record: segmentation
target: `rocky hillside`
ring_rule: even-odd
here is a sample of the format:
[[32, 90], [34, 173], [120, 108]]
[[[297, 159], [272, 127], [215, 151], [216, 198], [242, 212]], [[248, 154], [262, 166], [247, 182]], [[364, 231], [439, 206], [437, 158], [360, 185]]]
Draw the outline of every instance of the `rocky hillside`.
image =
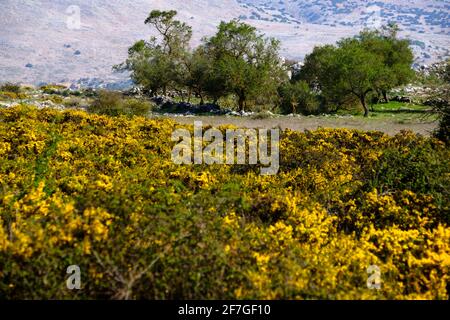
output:
[[250, 15], [241, 16], [241, 19], [251, 21], [261, 21], [278, 22], [295, 25], [309, 23], [337, 29], [341, 27], [350, 27], [358, 29], [365, 28], [376, 28], [393, 21], [401, 27], [402, 34], [412, 39], [412, 43], [417, 59], [417, 64], [426, 64], [449, 54], [450, 18], [450, 1], [385, 0], [381, 1], [346, 0], [284, 0], [278, 1], [256, 0], [236, 0], [245, 8], [251, 11]]
[[350, 26], [373, 25], [394, 21], [400, 24], [406, 29], [412, 31], [436, 32], [449, 34], [450, 21], [449, 16], [450, 5], [449, 1], [402, 1], [394, 0], [372, 1], [353, 0], [349, 1], [339, 0], [284, 0], [278, 1], [256, 0], [236, 0], [244, 7], [250, 9], [251, 13], [247, 18], [257, 20], [262, 20], [297, 23], [306, 22], [332, 26], [337, 25]]

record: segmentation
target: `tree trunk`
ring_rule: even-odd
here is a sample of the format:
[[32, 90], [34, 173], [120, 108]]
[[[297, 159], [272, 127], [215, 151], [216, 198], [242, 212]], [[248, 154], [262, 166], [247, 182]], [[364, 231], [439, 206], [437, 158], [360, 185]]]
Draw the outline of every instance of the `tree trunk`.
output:
[[295, 114], [297, 113], [297, 107], [296, 109], [297, 103], [295, 102], [291, 102], [292, 108], [292, 113]]
[[239, 112], [244, 112], [244, 108], [245, 98], [242, 94], [241, 96], [240, 94], [238, 104], [239, 108]]
[[386, 103], [389, 103], [389, 99], [387, 95], [387, 91], [385, 90], [382, 91], [383, 97]]
[[190, 103], [192, 94], [192, 90], [190, 88], [188, 92], [188, 97], [187, 102]]
[[365, 95], [361, 95], [363, 96], [360, 96], [360, 101], [363, 107], [364, 111], [364, 117], [368, 117], [369, 115], [369, 110], [366, 103]]
[[182, 101], [186, 101], [185, 98], [185, 96], [183, 90], [180, 90], [178, 94], [180, 95], [178, 96], [181, 96]]

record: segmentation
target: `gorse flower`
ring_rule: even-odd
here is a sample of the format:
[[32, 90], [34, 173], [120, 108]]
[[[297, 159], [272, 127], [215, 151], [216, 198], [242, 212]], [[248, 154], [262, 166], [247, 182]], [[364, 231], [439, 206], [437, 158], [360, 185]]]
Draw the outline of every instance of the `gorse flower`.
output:
[[[171, 159], [171, 133], [181, 126], [170, 120], [99, 116], [77, 111], [40, 110], [23, 106], [0, 110], [0, 296], [8, 298], [41, 299], [116, 298], [126, 291], [130, 298], [147, 299], [448, 299], [450, 279], [449, 148], [437, 141], [405, 132], [392, 137], [376, 132], [322, 129], [303, 133], [286, 130], [280, 136], [280, 169], [277, 175], [261, 176], [257, 165], [175, 165]], [[74, 263], [82, 269], [83, 290], [75, 293], [64, 289], [66, 267]], [[377, 265], [381, 273], [381, 290], [369, 290], [367, 267]], [[194, 126], [183, 126], [191, 132]]]

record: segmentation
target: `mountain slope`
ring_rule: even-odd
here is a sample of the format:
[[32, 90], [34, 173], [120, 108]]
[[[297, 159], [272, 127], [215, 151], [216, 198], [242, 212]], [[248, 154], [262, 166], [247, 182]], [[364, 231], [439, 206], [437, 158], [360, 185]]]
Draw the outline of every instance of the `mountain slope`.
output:
[[[414, 31], [427, 29], [443, 31], [449, 33], [450, 22], [449, 18], [450, 2], [433, 0], [429, 1], [397, 0], [370, 1], [354, 0], [347, 1], [343, 0], [282, 0], [278, 1], [256, 0], [237, 0], [243, 7], [251, 9], [252, 12], [250, 18], [257, 19], [264, 16], [283, 22], [293, 21], [315, 23], [326, 25], [344, 25], [359, 26], [363, 25], [367, 26], [394, 21], [402, 25], [408, 30]], [[273, 13], [278, 12], [279, 17]]]

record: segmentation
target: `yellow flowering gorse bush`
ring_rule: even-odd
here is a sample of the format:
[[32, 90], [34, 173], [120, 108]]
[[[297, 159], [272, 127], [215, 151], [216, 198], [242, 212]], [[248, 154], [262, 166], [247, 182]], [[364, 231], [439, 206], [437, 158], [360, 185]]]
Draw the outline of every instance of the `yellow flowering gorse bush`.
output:
[[[171, 120], [97, 116], [78, 111], [37, 110], [29, 106], [0, 110], [0, 298], [52, 298], [236, 299], [448, 299], [450, 279], [449, 149], [438, 141], [405, 132], [393, 137], [381, 133], [323, 129], [302, 133], [287, 130], [280, 136], [280, 173], [273, 176], [260, 176], [258, 167], [246, 165], [176, 165], [171, 160], [171, 133], [180, 126]], [[65, 280], [68, 265], [79, 265], [82, 271], [82, 289], [78, 291], [67, 290]], [[367, 288], [368, 266], [377, 265], [381, 273], [381, 290]]]

